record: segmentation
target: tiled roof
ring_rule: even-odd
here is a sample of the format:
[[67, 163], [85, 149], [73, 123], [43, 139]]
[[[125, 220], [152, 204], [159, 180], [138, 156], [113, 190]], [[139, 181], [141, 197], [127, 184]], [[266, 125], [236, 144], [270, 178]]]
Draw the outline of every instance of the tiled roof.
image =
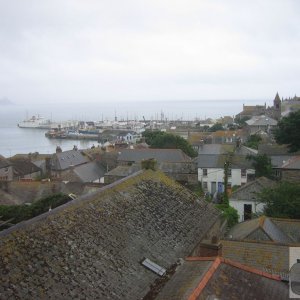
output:
[[159, 162], [186, 162], [191, 160], [190, 157], [185, 154], [182, 150], [178, 149], [152, 149], [148, 148], [150, 149], [127, 149], [121, 150], [118, 159], [118, 161], [140, 162], [145, 159], [148, 159], [153, 158]]
[[201, 299], [205, 300], [210, 299], [288, 299], [288, 285], [280, 281], [279, 277], [261, 271], [241, 264], [234, 261], [218, 257], [216, 258], [203, 258], [191, 257], [186, 260], [183, 265], [179, 267], [174, 275], [171, 279], [165, 286], [156, 298], [158, 300], [172, 299], [173, 300]]
[[168, 269], [176, 263], [179, 258], [188, 256], [219, 218], [219, 213], [213, 205], [199, 199], [191, 192], [167, 177], [161, 172], [154, 172], [149, 170], [129, 177], [114, 184], [106, 186], [99, 191], [75, 200], [31, 220], [20, 224], [0, 233], [0, 250], [1, 256], [0, 265], [1, 275], [0, 294], [3, 299], [15, 298], [32, 299], [71, 299], [78, 296], [87, 299], [142, 299], [159, 276], [142, 266], [140, 262], [146, 257], [163, 268]]

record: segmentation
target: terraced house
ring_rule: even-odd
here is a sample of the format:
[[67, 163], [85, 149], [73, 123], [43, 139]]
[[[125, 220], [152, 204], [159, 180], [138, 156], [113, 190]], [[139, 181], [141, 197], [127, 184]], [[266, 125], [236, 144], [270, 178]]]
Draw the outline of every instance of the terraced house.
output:
[[222, 193], [224, 190], [224, 170], [225, 164], [228, 164], [228, 183], [227, 190], [234, 186], [240, 186], [254, 179], [255, 171], [252, 166], [251, 162], [247, 158], [248, 154], [256, 155], [257, 151], [244, 146], [235, 147], [235, 145], [215, 144], [204, 144], [199, 148], [198, 157], [198, 181], [201, 182], [203, 189], [212, 194], [217, 192]]

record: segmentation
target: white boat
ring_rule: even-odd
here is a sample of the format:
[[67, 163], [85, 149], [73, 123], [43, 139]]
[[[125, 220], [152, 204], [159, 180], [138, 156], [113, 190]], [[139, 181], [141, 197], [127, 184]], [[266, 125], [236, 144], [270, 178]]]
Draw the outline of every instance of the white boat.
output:
[[53, 127], [54, 123], [50, 120], [46, 120], [38, 115], [39, 116], [33, 116], [29, 119], [27, 119], [23, 121], [18, 124], [18, 127], [23, 128], [31, 128], [46, 129], [50, 129]]

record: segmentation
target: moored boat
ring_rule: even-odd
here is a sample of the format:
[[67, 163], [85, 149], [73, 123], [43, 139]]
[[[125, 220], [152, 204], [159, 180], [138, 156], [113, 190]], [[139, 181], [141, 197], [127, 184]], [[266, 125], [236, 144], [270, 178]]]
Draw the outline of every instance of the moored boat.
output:
[[51, 129], [54, 124], [51, 120], [46, 120], [40, 116], [39, 115], [37, 116], [33, 116], [29, 119], [27, 119], [19, 123], [18, 122], [18, 127], [21, 128], [28, 128], [47, 129]]

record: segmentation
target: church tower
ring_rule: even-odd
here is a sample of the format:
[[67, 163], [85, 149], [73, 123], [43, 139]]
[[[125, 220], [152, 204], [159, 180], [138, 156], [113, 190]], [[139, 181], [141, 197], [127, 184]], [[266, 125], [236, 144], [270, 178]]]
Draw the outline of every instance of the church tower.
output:
[[273, 102], [274, 119], [279, 120], [281, 117], [281, 100], [279, 96], [278, 91]]

